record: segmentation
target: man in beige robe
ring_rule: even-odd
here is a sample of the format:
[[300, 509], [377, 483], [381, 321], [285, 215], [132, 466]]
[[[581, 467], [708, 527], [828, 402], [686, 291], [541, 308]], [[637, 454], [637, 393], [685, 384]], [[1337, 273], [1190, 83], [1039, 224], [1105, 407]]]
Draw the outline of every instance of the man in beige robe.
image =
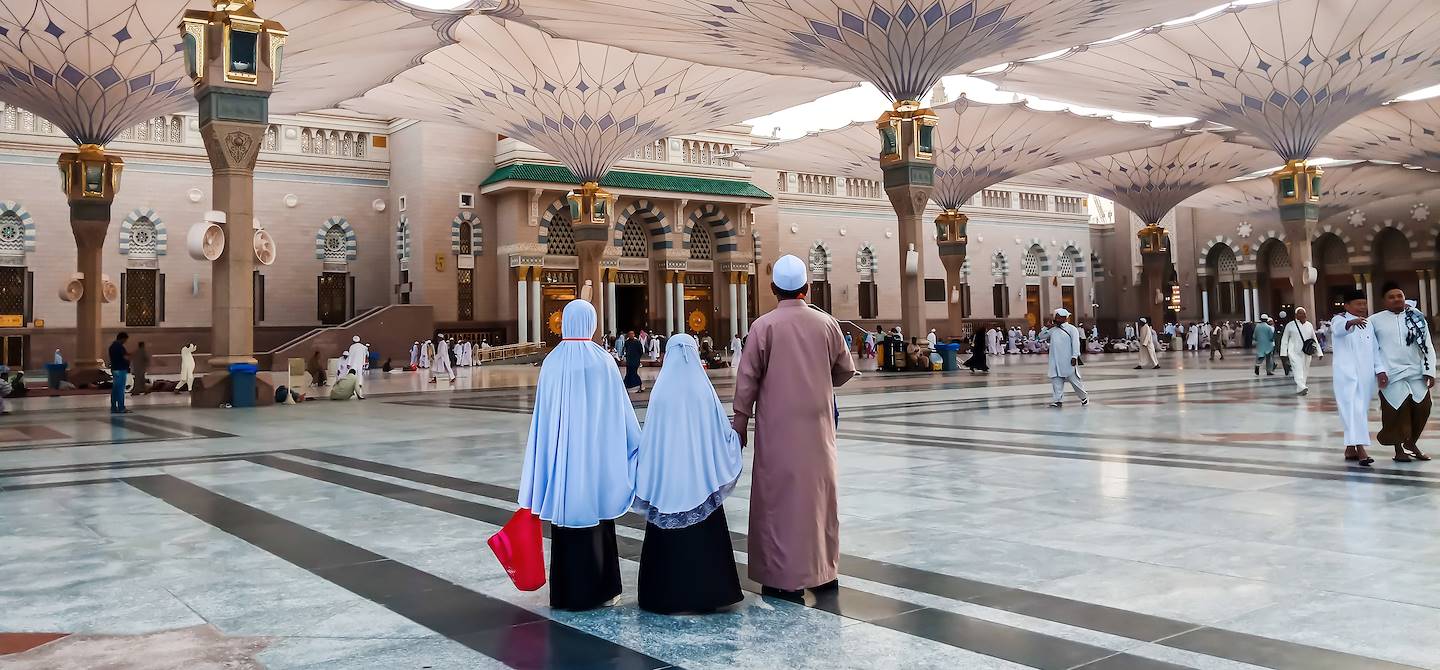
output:
[[780, 300], [776, 309], [758, 318], [751, 327], [737, 374], [733, 426], [744, 444], [751, 417], [756, 417], [755, 444], [749, 527], [749, 577], [763, 585], [766, 593], [790, 597], [804, 589], [837, 585], [839, 555], [836, 450], [836, 419], [833, 389], [851, 380], [856, 368], [836, 320], [807, 306], [805, 298], [808, 287], [806, 265], [798, 258], [787, 255], [774, 264], [772, 289]]

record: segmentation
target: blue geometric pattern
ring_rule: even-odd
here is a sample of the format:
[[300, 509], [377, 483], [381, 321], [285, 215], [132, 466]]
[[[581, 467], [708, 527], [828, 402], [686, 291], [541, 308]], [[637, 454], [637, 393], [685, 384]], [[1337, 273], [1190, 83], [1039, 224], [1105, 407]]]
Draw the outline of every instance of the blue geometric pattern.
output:
[[673, 242], [664, 238], [673, 230], [666, 222], [666, 215], [657, 205], [647, 199], [638, 199], [622, 211], [616, 219], [616, 228], [614, 232], [615, 246], [623, 247], [624, 232], [632, 217], [639, 216], [648, 223], [648, 232], [651, 243], [653, 249], [668, 249], [673, 247]]
[[[0, 4], [0, 100], [25, 108], [52, 122], [76, 143], [108, 144], [125, 129], [155, 117], [194, 107], [192, 88], [184, 70], [178, 25], [186, 9], [210, 9], [210, 3], [187, 0], [7, 0]], [[439, 12], [416, 9], [394, 0], [270, 0], [259, 5], [262, 16], [282, 22], [290, 32], [281, 79], [271, 103], [271, 113], [292, 113], [328, 108], [392, 77], [430, 50], [454, 41], [452, 33], [463, 12]], [[386, 49], [364, 48], [383, 37]], [[360, 51], [364, 66], [357, 66], [356, 53]]]
[[1006, 71], [981, 76], [997, 83], [1001, 88], [1091, 106], [1167, 116], [1190, 116], [1234, 127], [1253, 137], [1244, 140], [1273, 150], [1286, 160], [1310, 158], [1323, 138], [1349, 119], [1409, 91], [1440, 83], [1440, 4], [1432, 0], [1389, 0], [1374, 2], [1337, 2], [1333, 0], [1289, 0], [1239, 7], [1197, 21], [1160, 27], [1120, 40], [1074, 48], [1059, 57], [1011, 65]]
[[157, 257], [166, 255], [168, 247], [168, 236], [164, 222], [153, 209], [135, 209], [127, 215], [121, 224], [118, 237], [119, 251], [120, 255], [129, 255], [135, 226], [142, 219], [146, 220], [154, 227], [154, 243], [155, 253]]
[[623, 48], [723, 67], [735, 67], [783, 75], [811, 76], [832, 81], [866, 80], [893, 99], [920, 99], [944, 75], [1043, 54], [1059, 47], [1099, 40], [1194, 13], [1216, 4], [1216, 0], [665, 0], [661, 2], [616, 2], [612, 0], [500, 0], [496, 16], [525, 22], [570, 39], [594, 40]]
[[324, 261], [327, 257], [327, 237], [332, 229], [337, 229], [342, 237], [344, 258], [348, 261], [352, 262], [358, 259], [358, 247], [356, 234], [346, 218], [342, 217], [330, 217], [317, 230], [315, 237], [315, 259]]
[[462, 23], [458, 30], [462, 43], [438, 50], [390, 83], [342, 105], [347, 108], [384, 115], [479, 127], [524, 141], [555, 157], [582, 181], [599, 181], [615, 162], [660, 138], [722, 126], [815, 99], [845, 86], [806, 79], [772, 77], [751, 72], [703, 66], [684, 60], [637, 54], [592, 43], [554, 39], [531, 27], [480, 16]]
[[1272, 166], [1275, 158], [1267, 151], [1227, 141], [1231, 135], [1206, 132], [1195, 134], [1161, 146], [1111, 155], [1050, 168], [1031, 173], [1032, 178], [1042, 184], [1089, 193], [1111, 199], [1137, 215], [1147, 224], [1156, 224], [1172, 209], [1186, 199], [1215, 185]]

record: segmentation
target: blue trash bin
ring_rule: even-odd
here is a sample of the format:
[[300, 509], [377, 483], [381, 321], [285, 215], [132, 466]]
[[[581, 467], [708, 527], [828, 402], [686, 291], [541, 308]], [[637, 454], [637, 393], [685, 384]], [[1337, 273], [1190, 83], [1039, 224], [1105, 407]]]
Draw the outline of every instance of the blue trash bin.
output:
[[64, 363], [49, 363], [45, 365], [47, 376], [47, 383], [50, 389], [59, 389], [61, 382], [66, 380], [67, 374], [68, 364]]
[[254, 407], [256, 403], [256, 375], [259, 368], [253, 364], [241, 364], [237, 363], [229, 366], [231, 393], [232, 399], [230, 404], [234, 407]]
[[954, 371], [959, 369], [958, 356], [959, 356], [960, 344], [956, 343], [942, 343], [937, 345], [938, 351], [942, 359], [942, 369], [945, 371]]

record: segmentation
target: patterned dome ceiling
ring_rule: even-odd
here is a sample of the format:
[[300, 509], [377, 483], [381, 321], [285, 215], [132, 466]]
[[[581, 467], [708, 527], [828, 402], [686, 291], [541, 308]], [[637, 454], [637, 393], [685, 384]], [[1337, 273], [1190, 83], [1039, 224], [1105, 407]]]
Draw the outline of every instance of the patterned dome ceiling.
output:
[[461, 42], [428, 55], [423, 63], [362, 97], [343, 103], [345, 108], [374, 114], [460, 124], [492, 130], [525, 141], [561, 161], [583, 181], [597, 181], [617, 161], [639, 147], [664, 137], [714, 128], [806, 102], [847, 87], [842, 84], [702, 65], [683, 60], [633, 53], [614, 47], [554, 38], [524, 24], [478, 16], [464, 20], [457, 32]]
[[[54, 123], [77, 143], [107, 144], [128, 127], [160, 115], [194, 107], [191, 84], [185, 74], [178, 25], [185, 10], [213, 8], [209, 2], [189, 0], [0, 0], [0, 100], [29, 110]], [[273, 113], [291, 113], [328, 108], [398, 74], [420, 55], [451, 41], [455, 22], [479, 4], [448, 12], [421, 10], [395, 0], [260, 0], [257, 13], [280, 22], [290, 33], [279, 83], [270, 104]], [[374, 48], [378, 39], [384, 39], [385, 49]]]
[[550, 33], [568, 38], [599, 41], [636, 51], [692, 60], [712, 65], [841, 81], [862, 80], [871, 82], [892, 99], [919, 99], [944, 75], [1046, 53], [1056, 49], [1110, 37], [1194, 13], [1215, 5], [1217, 0], [507, 0], [501, 0], [495, 15], [536, 25]]
[[[1322, 219], [1378, 201], [1440, 188], [1440, 174], [1422, 169], [1412, 169], [1394, 164], [1366, 162], [1323, 167], [1320, 213]], [[1274, 184], [1266, 175], [1217, 185], [1184, 201], [1183, 206], [1221, 210], [1243, 215], [1254, 215], [1277, 210]]]
[[1058, 57], [1012, 64], [1003, 71], [982, 76], [1009, 90], [1092, 106], [1164, 115], [1192, 116], [1240, 129], [1287, 160], [1310, 158], [1321, 139], [1349, 119], [1409, 91], [1440, 83], [1440, 3], [1433, 0], [1283, 0], [1271, 3], [1234, 7], [1203, 19], [1145, 31], [1128, 38], [1073, 49]]
[[1121, 153], [1049, 168], [1032, 173], [1029, 179], [1058, 187], [1086, 192], [1113, 200], [1149, 223], [1157, 223], [1172, 209], [1186, 199], [1217, 184], [1273, 166], [1276, 160], [1270, 152], [1229, 141], [1231, 135], [1203, 131], [1157, 147]]
[[1403, 163], [1440, 171], [1440, 97], [1421, 100], [1395, 102], [1366, 112], [1349, 121], [1327, 136], [1316, 151], [1317, 155], [1343, 159], [1355, 159], [1368, 158]]
[[[934, 201], [944, 208], [960, 208], [975, 194], [991, 185], [1048, 166], [1162, 144], [1181, 137], [1181, 129], [1156, 129], [1146, 124], [1121, 122], [1105, 117], [1086, 116], [1066, 111], [1045, 111], [1031, 108], [1024, 102], [990, 104], [973, 101], [963, 97], [934, 109], [940, 121], [937, 137]], [[742, 153], [738, 158], [747, 165], [880, 180], [878, 136], [873, 122], [863, 122]]]

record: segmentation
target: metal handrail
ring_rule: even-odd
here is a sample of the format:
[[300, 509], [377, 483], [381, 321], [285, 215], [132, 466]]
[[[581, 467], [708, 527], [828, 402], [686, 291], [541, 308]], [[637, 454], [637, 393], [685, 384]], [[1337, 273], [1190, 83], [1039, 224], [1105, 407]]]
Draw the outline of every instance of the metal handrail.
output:
[[481, 363], [507, 360], [540, 354], [545, 351], [545, 345], [541, 343], [521, 343], [477, 349], [478, 359]]

